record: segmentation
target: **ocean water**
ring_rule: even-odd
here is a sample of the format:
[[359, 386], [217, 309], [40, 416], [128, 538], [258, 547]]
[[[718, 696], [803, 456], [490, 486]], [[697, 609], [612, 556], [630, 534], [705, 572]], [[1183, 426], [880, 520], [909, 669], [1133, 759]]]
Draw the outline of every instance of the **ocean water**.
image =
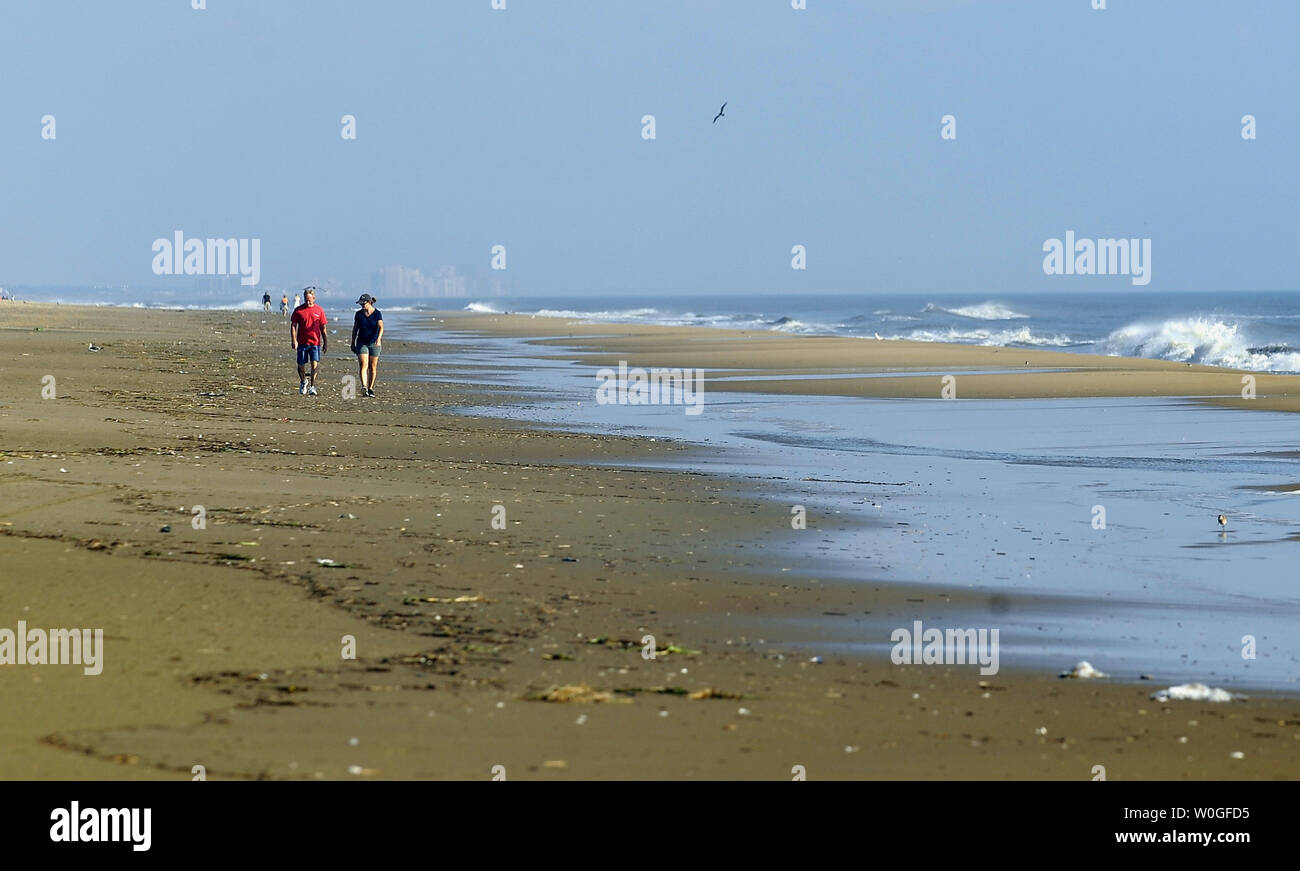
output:
[[[947, 295], [848, 294], [830, 295], [689, 295], [575, 296], [462, 299], [380, 299], [380, 310], [398, 312], [465, 309], [482, 312], [506, 312], [558, 316], [594, 323], [621, 322], [769, 330], [804, 334], [839, 335], [1044, 349], [1173, 360], [1265, 372], [1300, 373], [1300, 292], [1235, 292], [1197, 294], [1132, 292]], [[7, 289], [16, 297], [38, 301], [165, 308], [213, 308], [259, 311], [261, 290], [195, 294], [167, 294], [115, 288], [16, 288]], [[358, 291], [322, 298], [322, 304], [335, 315], [351, 311]], [[278, 310], [279, 290], [273, 290], [273, 310]]]
[[[789, 647], [886, 655], [891, 631], [921, 618], [927, 625], [999, 628], [1003, 666], [1059, 671], [1084, 658], [1122, 680], [1151, 674], [1162, 686], [1187, 681], [1300, 693], [1300, 593], [1293, 569], [1300, 547], [1300, 463], [1297, 415], [1209, 407], [1185, 399], [957, 400], [866, 399], [707, 393], [703, 414], [687, 416], [681, 406], [602, 406], [595, 402], [596, 368], [556, 358], [556, 347], [451, 332], [427, 313], [447, 309], [548, 314], [597, 323], [636, 322], [955, 342], [1159, 358], [1265, 371], [1300, 372], [1300, 293], [1161, 294], [1157, 293], [946, 296], [849, 295], [576, 297], [464, 300], [380, 300], [392, 333], [455, 347], [430, 359], [394, 353], [385, 357], [385, 376], [508, 386], [521, 400], [462, 410], [466, 414], [511, 417], [574, 429], [680, 439], [713, 449], [672, 463], [684, 469], [765, 481], [776, 530], [761, 551], [769, 568], [839, 583], [889, 583], [951, 589], [987, 606], [940, 607], [932, 598], [913, 613], [791, 616], [776, 625], [755, 625], [752, 634]], [[60, 290], [57, 295], [10, 287], [16, 297], [91, 304], [257, 310], [255, 299], [149, 299], [128, 291]], [[808, 534], [787, 531], [791, 503], [809, 507]], [[352, 311], [351, 297], [322, 300], [334, 320]], [[1259, 648], [1255, 659], [1241, 656], [1248, 635]], [[1107, 512], [1104, 530], [1093, 525], [1098, 505]], [[1230, 518], [1225, 531], [1214, 520], [1221, 512]]]
[[1043, 349], [1173, 360], [1266, 372], [1300, 372], [1300, 292], [1251, 293], [1214, 294], [1130, 293], [948, 296], [886, 295], [813, 295], [682, 297], [635, 297], [601, 301], [586, 297], [471, 301], [466, 307], [469, 311], [525, 313], [566, 317], [589, 322], [622, 322], [755, 329], [814, 335], [837, 335]]
[[[592, 323], [619, 322], [768, 330], [811, 335], [839, 335], [1044, 349], [1173, 360], [1265, 372], [1300, 373], [1300, 292], [1236, 292], [1194, 294], [1135, 292], [949, 295], [845, 294], [718, 295], [546, 296], [470, 299], [380, 299], [380, 310], [398, 312], [464, 309], [481, 312], [508, 312], [564, 317]], [[113, 288], [17, 288], [8, 291], [18, 297], [40, 301], [145, 307], [259, 310], [261, 290], [195, 294], [165, 294]], [[335, 315], [351, 311], [358, 291], [321, 298], [322, 304]], [[273, 310], [278, 310], [279, 290], [273, 290]]]
[[[1040, 400], [929, 400], [707, 393], [701, 414], [688, 416], [681, 405], [602, 405], [595, 401], [596, 367], [564, 359], [558, 348], [521, 339], [459, 333], [416, 312], [393, 318], [398, 331], [457, 349], [426, 360], [389, 358], [408, 377], [509, 387], [516, 399], [461, 410], [465, 414], [506, 417], [577, 430], [672, 439], [702, 445], [710, 450], [663, 461], [665, 467], [753, 480], [771, 503], [771, 531], [745, 548], [771, 571], [826, 583], [889, 583], [951, 590], [968, 604], [945, 606], [933, 596], [907, 613], [807, 614], [747, 626], [749, 635], [786, 649], [888, 656], [891, 632], [920, 618], [928, 626], [999, 629], [1002, 666], [1059, 672], [1085, 659], [1120, 680], [1150, 675], [1160, 688], [1184, 681], [1300, 694], [1300, 595], [1293, 569], [1300, 545], [1300, 460], [1296, 439], [1300, 417], [1286, 413], [1224, 409], [1177, 398], [1116, 398]], [[789, 529], [790, 505], [806, 505], [810, 517], [807, 531]], [[999, 304], [1028, 315], [1030, 306], [1019, 300]], [[1242, 657], [1248, 636], [1257, 648], [1254, 658]], [[1111, 313], [1090, 314], [1094, 322], [1120, 318]]]

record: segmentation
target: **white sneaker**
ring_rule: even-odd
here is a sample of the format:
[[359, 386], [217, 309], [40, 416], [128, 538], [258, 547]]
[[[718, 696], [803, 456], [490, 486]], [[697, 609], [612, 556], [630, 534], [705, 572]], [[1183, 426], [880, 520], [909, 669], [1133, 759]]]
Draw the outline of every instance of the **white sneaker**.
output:
[[314, 396], [318, 395], [316, 387], [313, 385], [308, 388], [307, 393]]
[[306, 380], [302, 380], [300, 383], [300, 395], [306, 395], [308, 391], [308, 388]]

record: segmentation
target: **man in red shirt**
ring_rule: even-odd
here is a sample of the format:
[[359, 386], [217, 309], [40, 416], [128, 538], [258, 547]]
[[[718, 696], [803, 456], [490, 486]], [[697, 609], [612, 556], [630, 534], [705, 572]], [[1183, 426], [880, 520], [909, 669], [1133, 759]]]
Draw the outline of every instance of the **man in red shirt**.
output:
[[[315, 304], [315, 287], [304, 289], [304, 303], [295, 309], [290, 319], [291, 342], [296, 354], [298, 373], [300, 377], [300, 395], [318, 395], [315, 383], [321, 357], [327, 350], [326, 316], [322, 308]], [[308, 361], [311, 367], [308, 373]]]

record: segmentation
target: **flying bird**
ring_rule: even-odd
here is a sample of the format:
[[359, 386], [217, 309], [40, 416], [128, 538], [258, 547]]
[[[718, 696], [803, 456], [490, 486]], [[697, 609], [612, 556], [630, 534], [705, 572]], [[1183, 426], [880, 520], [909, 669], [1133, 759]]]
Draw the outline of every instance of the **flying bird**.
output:
[[714, 118], [712, 123], [716, 123], [717, 120], [722, 117], [725, 117], [724, 113], [725, 107], [728, 103], [724, 102], [721, 107], [718, 113]]

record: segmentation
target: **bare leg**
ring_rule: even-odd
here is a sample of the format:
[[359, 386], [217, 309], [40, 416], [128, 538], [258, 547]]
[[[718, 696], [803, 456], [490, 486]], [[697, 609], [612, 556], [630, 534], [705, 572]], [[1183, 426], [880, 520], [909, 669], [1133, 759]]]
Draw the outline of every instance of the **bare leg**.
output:
[[319, 366], [319, 362], [314, 359], [311, 362], [310, 386], [315, 387]]
[[369, 356], [369, 378], [367, 386], [372, 389], [375, 383], [377, 375], [377, 369], [379, 360], [379, 356]]
[[370, 359], [368, 354], [360, 353], [357, 357], [359, 365], [359, 376], [361, 388], [364, 390], [368, 388], [367, 377], [368, 360]]

